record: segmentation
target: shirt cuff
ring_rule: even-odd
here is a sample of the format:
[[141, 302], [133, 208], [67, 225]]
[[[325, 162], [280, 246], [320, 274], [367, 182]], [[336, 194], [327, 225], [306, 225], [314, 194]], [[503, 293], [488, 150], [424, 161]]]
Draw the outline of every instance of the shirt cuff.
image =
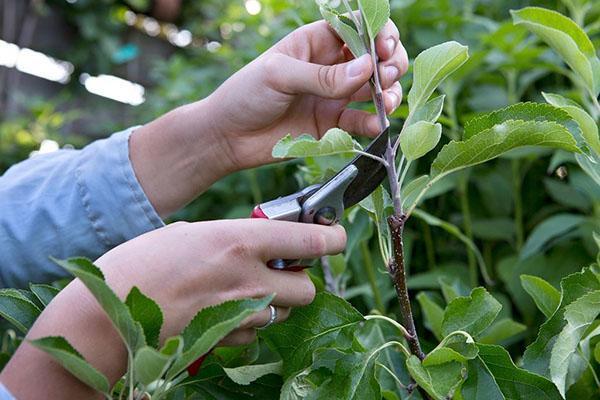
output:
[[15, 398], [1, 382], [0, 383], [0, 400], [16, 400]]
[[129, 158], [129, 139], [131, 135], [138, 127], [133, 127], [124, 131], [116, 133], [107, 139], [97, 141], [84, 148], [80, 157], [78, 166], [75, 173], [78, 189], [83, 206], [94, 231], [107, 250], [144, 233], [164, 226], [164, 223], [148, 199], [137, 179]]

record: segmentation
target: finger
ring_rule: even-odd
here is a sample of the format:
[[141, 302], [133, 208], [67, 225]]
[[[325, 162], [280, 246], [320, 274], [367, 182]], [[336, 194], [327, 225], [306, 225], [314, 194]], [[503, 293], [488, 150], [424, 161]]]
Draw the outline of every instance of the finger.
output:
[[227, 336], [221, 340], [217, 346], [234, 346], [245, 345], [253, 343], [256, 339], [256, 330], [253, 328], [248, 328], [244, 329], [239, 329], [235, 330]]
[[[259, 328], [264, 326], [270, 322], [271, 316], [271, 311], [270, 306], [266, 309], [256, 313], [244, 320], [240, 326], [240, 328]], [[276, 318], [272, 323], [284, 322], [288, 318], [292, 308], [287, 307], [283, 307], [275, 306], [276, 312]]]
[[304, 271], [296, 272], [277, 270], [273, 270], [265, 267], [258, 274], [257, 279], [259, 279], [258, 286], [258, 293], [257, 297], [263, 297], [274, 293], [276, 294], [272, 302], [273, 305], [280, 307], [298, 307], [310, 304], [314, 299], [316, 292], [315, 286], [308, 276]]
[[289, 94], [310, 94], [329, 99], [341, 99], [349, 97], [368, 81], [373, 71], [373, 67], [370, 57], [366, 55], [348, 62], [332, 65], [321, 65], [303, 61], [278, 53], [265, 57], [263, 72], [265, 81], [275, 90]]
[[378, 35], [376, 39], [376, 50], [379, 57], [381, 61], [385, 61], [391, 58], [399, 42], [399, 33], [398, 29], [394, 23], [390, 19], [382, 29]]
[[351, 96], [350, 101], [356, 101], [360, 102], [369, 101], [372, 99], [371, 87], [369, 83], [366, 83]]
[[378, 63], [378, 68], [381, 79], [382, 88], [386, 89], [390, 87], [405, 73], [408, 68], [408, 62], [406, 52], [401, 44], [396, 49], [394, 55], [387, 61]]
[[384, 102], [387, 115], [388, 114], [392, 114], [397, 108], [401, 104], [402, 96], [402, 89], [400, 83], [396, 82], [392, 87], [384, 92]]
[[376, 137], [380, 132], [380, 124], [377, 115], [366, 112], [366, 111], [350, 109], [345, 109], [341, 114], [338, 125], [342, 129], [353, 134], [370, 137]]
[[244, 231], [242, 239], [248, 243], [255, 246], [258, 254], [264, 262], [274, 259], [311, 259], [320, 257], [324, 255], [331, 255], [340, 253], [345, 248], [346, 240], [346, 234], [344, 229], [341, 225], [331, 226], [274, 220], [258, 219], [245, 220], [249, 225]]

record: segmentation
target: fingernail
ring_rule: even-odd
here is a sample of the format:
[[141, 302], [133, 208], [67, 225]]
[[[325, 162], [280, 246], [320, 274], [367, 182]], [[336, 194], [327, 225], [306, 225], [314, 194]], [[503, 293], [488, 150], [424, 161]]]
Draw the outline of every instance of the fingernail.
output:
[[348, 64], [347, 69], [348, 76], [352, 78], [359, 76], [368, 68], [370, 60], [368, 55], [364, 55], [354, 60]]
[[399, 71], [397, 67], [393, 66], [388, 66], [384, 68], [384, 73], [388, 81], [396, 81], [398, 77], [399, 73]]
[[396, 41], [392, 38], [390, 38], [386, 40], [386, 46], [388, 50], [390, 55], [393, 54], [394, 51], [396, 46]]

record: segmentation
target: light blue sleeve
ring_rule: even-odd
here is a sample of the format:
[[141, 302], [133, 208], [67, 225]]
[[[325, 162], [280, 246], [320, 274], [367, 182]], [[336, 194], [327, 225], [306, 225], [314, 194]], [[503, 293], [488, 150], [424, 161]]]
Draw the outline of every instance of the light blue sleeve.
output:
[[0, 287], [24, 287], [30, 282], [49, 282], [65, 276], [65, 272], [51, 261], [48, 257], [65, 258], [79, 256], [95, 259], [112, 248], [143, 233], [164, 226], [163, 222], [152, 206], [136, 178], [129, 157], [129, 137], [135, 128], [131, 128], [105, 139], [96, 141], [81, 150], [61, 150], [47, 154], [35, 156], [12, 167], [0, 179]]
[[14, 396], [12, 396], [12, 395], [4, 385], [0, 382], [0, 400], [16, 400]]

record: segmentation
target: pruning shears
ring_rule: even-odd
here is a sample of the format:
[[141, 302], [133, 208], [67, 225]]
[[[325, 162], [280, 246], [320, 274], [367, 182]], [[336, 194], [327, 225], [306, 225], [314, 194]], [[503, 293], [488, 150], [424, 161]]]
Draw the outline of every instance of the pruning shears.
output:
[[[323, 225], [333, 225], [339, 222], [343, 216], [344, 210], [358, 203], [374, 191], [385, 179], [386, 173], [384, 165], [377, 160], [364, 154], [359, 154], [330, 179], [324, 183], [309, 186], [293, 194], [278, 198], [255, 206], [251, 214], [251, 218], [258, 218], [318, 224]], [[381, 157], [384, 153], [390, 140], [389, 127], [381, 133], [365, 148], [364, 152], [374, 156]], [[268, 267], [276, 270], [297, 271], [305, 268], [304, 262], [297, 260], [290, 260], [276, 259], [268, 262]], [[205, 356], [204, 356], [188, 367], [189, 374], [193, 376], [197, 373]]]
[[[343, 216], [344, 210], [358, 203], [374, 191], [382, 182], [386, 175], [385, 167], [379, 161], [364, 154], [359, 154], [336, 174], [326, 182], [307, 187], [293, 194], [257, 205], [252, 212], [251, 218], [260, 218], [327, 225], [333, 225], [339, 222]], [[388, 127], [374, 139], [363, 152], [379, 157], [383, 156], [389, 140], [391, 140]], [[298, 270], [304, 268], [300, 260], [285, 260], [278, 259], [269, 261], [268, 266], [273, 269], [284, 270]]]

